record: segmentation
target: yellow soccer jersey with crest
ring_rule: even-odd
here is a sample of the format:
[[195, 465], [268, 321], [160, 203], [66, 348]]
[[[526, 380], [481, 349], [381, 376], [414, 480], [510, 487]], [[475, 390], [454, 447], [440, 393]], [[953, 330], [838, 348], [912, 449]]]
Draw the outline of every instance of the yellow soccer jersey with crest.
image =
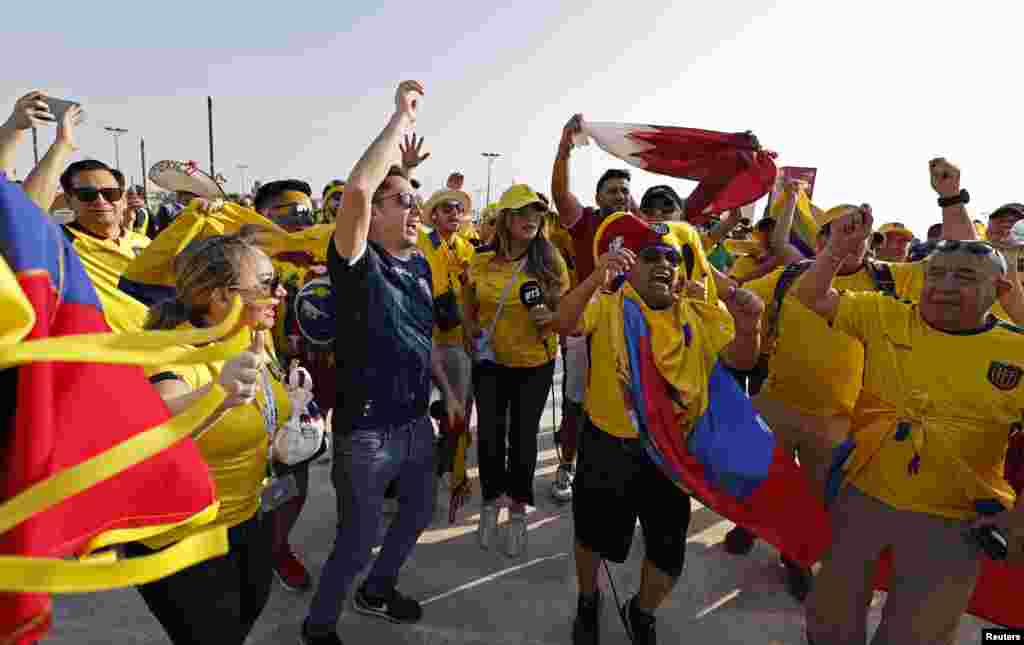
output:
[[[495, 250], [481, 250], [476, 253], [471, 261], [468, 274], [468, 283], [475, 291], [479, 309], [477, 322], [481, 330], [487, 331], [496, 317], [503, 292], [506, 296], [494, 330], [492, 341], [497, 363], [509, 367], [538, 367], [554, 359], [557, 351], [557, 334], [551, 331], [540, 336], [520, 298], [520, 290], [524, 283], [537, 280], [523, 271], [516, 274], [520, 261], [509, 262], [495, 261]], [[556, 254], [563, 295], [569, 290], [569, 277], [566, 265], [560, 254]], [[507, 286], [514, 276], [514, 281], [505, 292]]]
[[[762, 393], [803, 413], [816, 416], [848, 415], [852, 413], [862, 386], [864, 351], [861, 343], [829, 326], [826, 321], [799, 302], [793, 294], [803, 275], [796, 278], [788, 290], [778, 317], [777, 336], [768, 366], [769, 374], [762, 388]], [[889, 264], [896, 292], [899, 296], [915, 300], [920, 296], [924, 273], [922, 264]], [[867, 268], [848, 275], [838, 275], [832, 285], [842, 291], [874, 291], [878, 288]], [[774, 301], [776, 285], [784, 271], [780, 269], [745, 285], [764, 301], [767, 313]], [[766, 343], [762, 350], [770, 350]]]
[[846, 479], [862, 491], [898, 509], [957, 519], [976, 518], [975, 501], [995, 498], [1008, 509], [1014, 507], [1015, 494], [1003, 475], [1009, 432], [1024, 414], [1024, 330], [992, 317], [982, 329], [965, 333], [948, 333], [933, 328], [923, 320], [916, 304], [875, 293], [842, 293], [833, 326], [863, 343], [865, 355], [864, 388], [853, 417], [852, 432], [857, 445], [846, 464]]
[[[462, 287], [467, 277], [467, 271], [476, 249], [469, 241], [456, 232], [447, 242], [435, 231], [420, 229], [417, 246], [426, 258], [431, 269], [433, 294], [435, 298], [450, 290], [454, 293], [460, 313], [463, 309]], [[435, 325], [433, 334], [435, 343], [443, 345], [461, 345], [463, 341], [463, 329], [462, 324], [448, 331], [443, 331]]]

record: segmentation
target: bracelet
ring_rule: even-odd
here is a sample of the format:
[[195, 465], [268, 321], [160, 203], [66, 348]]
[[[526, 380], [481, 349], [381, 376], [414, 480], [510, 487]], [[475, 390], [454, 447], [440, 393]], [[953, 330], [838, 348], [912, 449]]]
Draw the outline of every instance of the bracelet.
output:
[[938, 205], [943, 208], [957, 205], [968, 204], [970, 201], [970, 195], [966, 189], [961, 189], [958, 194], [947, 197], [939, 197], [937, 201]]

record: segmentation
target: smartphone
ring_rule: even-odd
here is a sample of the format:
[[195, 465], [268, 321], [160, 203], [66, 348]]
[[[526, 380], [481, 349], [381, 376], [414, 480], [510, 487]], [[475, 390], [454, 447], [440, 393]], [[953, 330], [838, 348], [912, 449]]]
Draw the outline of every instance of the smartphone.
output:
[[[63, 99], [51, 98], [47, 97], [42, 100], [47, 103], [49, 110], [54, 117], [55, 123], [59, 123], [63, 118], [67, 110], [72, 106], [82, 106], [77, 102]], [[85, 113], [83, 112], [80, 124], [85, 122]]]

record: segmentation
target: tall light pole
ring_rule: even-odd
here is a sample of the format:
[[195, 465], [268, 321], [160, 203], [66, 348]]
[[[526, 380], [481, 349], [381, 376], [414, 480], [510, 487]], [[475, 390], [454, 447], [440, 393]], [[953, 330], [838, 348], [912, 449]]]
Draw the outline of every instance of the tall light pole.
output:
[[487, 199], [487, 204], [491, 204], [491, 180], [493, 163], [500, 155], [500, 153], [485, 152], [481, 155], [486, 158], [488, 163]]
[[126, 129], [114, 127], [105, 127], [104, 129], [112, 134], [114, 138], [115, 148], [115, 156], [116, 168], [120, 171], [119, 150], [119, 137], [128, 132]]
[[240, 171], [242, 179], [242, 188], [241, 193], [243, 196], [247, 194], [248, 189], [247, 186], [247, 176], [246, 172], [249, 166], [245, 164], [237, 164], [236, 168]]

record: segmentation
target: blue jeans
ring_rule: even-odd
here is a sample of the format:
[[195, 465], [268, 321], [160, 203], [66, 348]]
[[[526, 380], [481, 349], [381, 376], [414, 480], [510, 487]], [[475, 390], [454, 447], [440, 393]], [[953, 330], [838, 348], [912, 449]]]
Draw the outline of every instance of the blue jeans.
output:
[[391, 481], [397, 480], [399, 499], [398, 513], [384, 539], [380, 553], [365, 583], [367, 595], [386, 596], [394, 589], [399, 571], [423, 531], [432, 519], [435, 497], [435, 444], [432, 424], [426, 416], [399, 427], [352, 431], [350, 435], [337, 435], [332, 475], [338, 501], [339, 523], [334, 547], [321, 573], [317, 591], [312, 601], [308, 621], [310, 627], [319, 631], [333, 630], [341, 614], [344, 601], [355, 578], [369, 561], [377, 537], [385, 491]]

